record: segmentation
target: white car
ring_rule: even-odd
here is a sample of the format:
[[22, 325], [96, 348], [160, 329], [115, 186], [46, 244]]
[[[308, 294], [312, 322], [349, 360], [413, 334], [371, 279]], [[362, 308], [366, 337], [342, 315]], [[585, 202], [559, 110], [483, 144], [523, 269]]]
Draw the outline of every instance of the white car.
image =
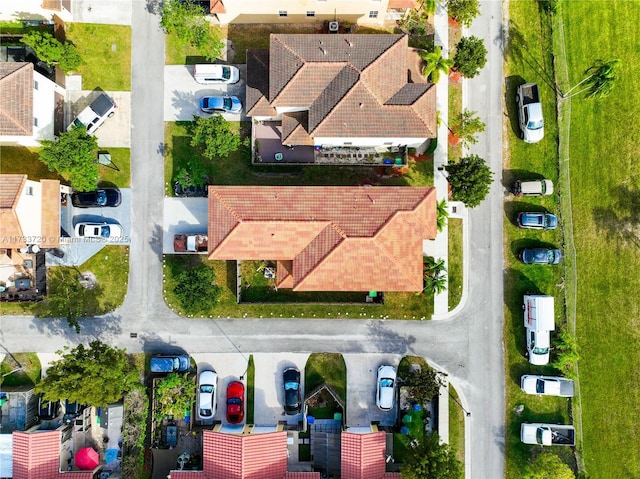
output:
[[205, 370], [200, 373], [198, 381], [198, 396], [197, 401], [198, 407], [197, 411], [198, 419], [202, 421], [212, 420], [215, 415], [217, 407], [216, 392], [217, 394], [217, 382], [218, 378], [216, 372], [212, 370]]
[[521, 377], [521, 387], [522, 391], [528, 394], [532, 394], [565, 397], [574, 397], [574, 384], [573, 380], [560, 377], [535, 375], [525, 375]]
[[377, 383], [376, 404], [381, 410], [386, 411], [393, 409], [394, 405], [396, 381], [396, 371], [394, 367], [387, 365], [383, 365], [378, 368], [377, 377]]
[[77, 224], [75, 227], [75, 234], [77, 237], [92, 238], [99, 238], [113, 240], [120, 239], [123, 235], [122, 227], [118, 224], [117, 224], [83, 222]]

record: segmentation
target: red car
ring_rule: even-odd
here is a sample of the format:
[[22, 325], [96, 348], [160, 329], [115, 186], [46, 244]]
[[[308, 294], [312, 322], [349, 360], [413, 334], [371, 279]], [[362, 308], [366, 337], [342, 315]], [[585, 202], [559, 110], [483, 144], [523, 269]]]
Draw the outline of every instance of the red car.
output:
[[233, 381], [227, 385], [227, 404], [226, 419], [231, 424], [237, 424], [242, 423], [244, 416], [244, 384], [239, 381]]

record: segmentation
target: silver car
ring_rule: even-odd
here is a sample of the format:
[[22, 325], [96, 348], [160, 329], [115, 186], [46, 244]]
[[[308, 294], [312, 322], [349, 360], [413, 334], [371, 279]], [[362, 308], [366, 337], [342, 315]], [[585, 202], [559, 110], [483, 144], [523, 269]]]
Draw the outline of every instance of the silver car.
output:
[[216, 372], [212, 370], [205, 370], [200, 373], [198, 381], [197, 414], [199, 420], [203, 421], [212, 420], [215, 415], [217, 407], [216, 393], [217, 391], [217, 382], [218, 378]]
[[383, 365], [378, 368], [377, 377], [377, 382], [376, 403], [379, 409], [386, 411], [393, 409], [395, 397], [396, 377], [396, 371], [394, 367], [387, 365]]

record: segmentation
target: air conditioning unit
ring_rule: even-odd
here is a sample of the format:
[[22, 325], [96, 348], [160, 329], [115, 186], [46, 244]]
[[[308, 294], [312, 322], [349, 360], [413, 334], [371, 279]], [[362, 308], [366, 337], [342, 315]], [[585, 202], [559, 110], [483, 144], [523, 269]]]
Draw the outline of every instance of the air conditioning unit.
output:
[[330, 21], [329, 24], [329, 32], [332, 33], [338, 33], [339, 29], [339, 22], [335, 21]]

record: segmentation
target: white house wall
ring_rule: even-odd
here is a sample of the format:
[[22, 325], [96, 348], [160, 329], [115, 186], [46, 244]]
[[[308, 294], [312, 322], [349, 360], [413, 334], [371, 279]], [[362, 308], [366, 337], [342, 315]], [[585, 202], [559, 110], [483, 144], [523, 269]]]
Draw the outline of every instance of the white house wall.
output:
[[389, 147], [396, 146], [402, 146], [417, 147], [423, 143], [427, 139], [423, 138], [392, 138], [386, 137], [382, 138], [378, 137], [361, 138], [327, 137], [321, 138], [317, 136], [314, 140], [315, 145], [332, 146], [352, 146], [356, 147], [375, 146], [385, 146]]
[[42, 187], [40, 183], [35, 181], [27, 180], [17, 204], [16, 209], [16, 214], [19, 220], [25, 240], [26, 244], [39, 244], [42, 242], [40, 239], [42, 233], [41, 229], [42, 221], [41, 215], [42, 211]]
[[38, 73], [34, 71], [34, 94], [33, 98], [34, 110], [34, 138], [37, 140], [47, 139], [52, 140], [54, 137], [54, 118], [56, 106], [55, 103], [55, 93], [56, 87], [55, 83]]

